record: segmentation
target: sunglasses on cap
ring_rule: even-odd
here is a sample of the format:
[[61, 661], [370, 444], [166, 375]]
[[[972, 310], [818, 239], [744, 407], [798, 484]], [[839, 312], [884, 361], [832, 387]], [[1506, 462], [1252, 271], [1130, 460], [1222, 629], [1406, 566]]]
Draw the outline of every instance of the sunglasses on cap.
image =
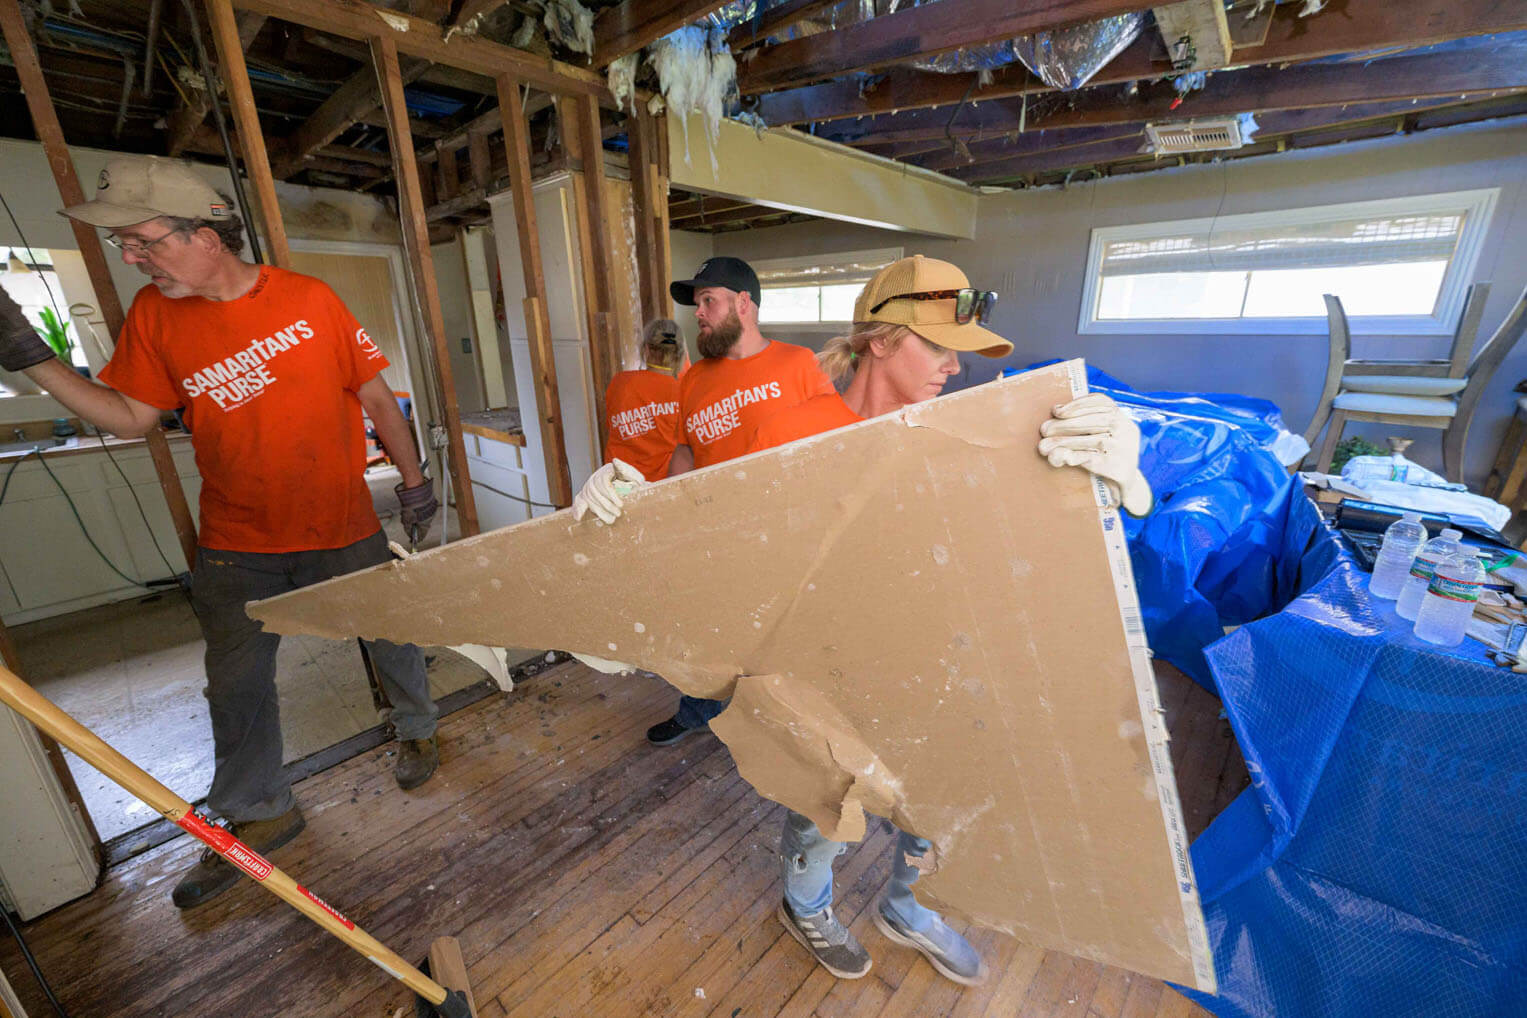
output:
[[956, 301], [955, 324], [964, 325], [975, 319], [982, 324], [986, 323], [999, 298], [996, 291], [982, 291], [971, 288], [963, 288], [903, 294], [887, 298], [871, 308], [869, 313], [874, 314], [891, 301], [904, 299], [919, 301], [945, 300], [952, 299]]

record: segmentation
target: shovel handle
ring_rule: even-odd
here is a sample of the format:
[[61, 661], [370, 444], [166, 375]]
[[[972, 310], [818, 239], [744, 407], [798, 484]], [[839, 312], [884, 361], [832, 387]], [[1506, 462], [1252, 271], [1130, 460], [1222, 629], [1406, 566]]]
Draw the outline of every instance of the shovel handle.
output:
[[210, 824], [192, 810], [190, 805], [36, 691], [7, 668], [0, 666], [0, 701], [72, 751], [169, 820], [204, 842], [224, 859], [435, 1006], [447, 1001], [447, 990], [366, 933], [354, 923], [234, 837], [228, 830]]

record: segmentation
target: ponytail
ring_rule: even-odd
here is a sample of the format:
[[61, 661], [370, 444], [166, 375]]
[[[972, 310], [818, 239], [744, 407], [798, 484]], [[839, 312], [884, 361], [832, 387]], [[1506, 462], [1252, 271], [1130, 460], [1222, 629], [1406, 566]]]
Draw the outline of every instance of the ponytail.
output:
[[849, 335], [829, 339], [817, 356], [818, 362], [824, 372], [833, 383], [840, 388], [852, 377], [857, 369], [857, 359], [864, 354], [872, 342], [878, 339], [884, 340], [889, 350], [894, 350], [909, 331], [905, 325], [877, 322], [856, 323]]

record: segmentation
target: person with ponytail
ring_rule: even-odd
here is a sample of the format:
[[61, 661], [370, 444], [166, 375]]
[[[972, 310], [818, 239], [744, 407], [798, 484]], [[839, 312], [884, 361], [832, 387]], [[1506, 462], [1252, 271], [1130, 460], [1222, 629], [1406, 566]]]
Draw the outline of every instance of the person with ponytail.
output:
[[679, 373], [684, 355], [677, 323], [671, 319], [653, 319], [643, 330], [642, 352], [643, 368], [620, 372], [612, 380], [606, 391], [606, 463], [620, 462], [633, 468], [647, 481], [660, 480], [668, 475], [669, 465], [679, 440]]

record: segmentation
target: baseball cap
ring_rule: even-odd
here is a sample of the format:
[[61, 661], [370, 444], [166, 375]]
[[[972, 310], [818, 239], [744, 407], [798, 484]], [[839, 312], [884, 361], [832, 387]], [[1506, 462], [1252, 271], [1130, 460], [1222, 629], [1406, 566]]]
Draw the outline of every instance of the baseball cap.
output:
[[956, 322], [957, 299], [952, 296], [945, 299], [915, 299], [914, 295], [970, 289], [968, 278], [957, 266], [945, 261], [915, 255], [894, 262], [882, 269], [866, 284], [855, 302], [854, 321], [858, 323], [884, 323], [904, 325], [927, 340], [945, 348], [965, 352], [974, 352], [993, 358], [1008, 355], [1013, 349], [1012, 343], [980, 325], [975, 317], [963, 325]]
[[107, 161], [99, 176], [94, 200], [60, 210], [60, 214], [98, 228], [115, 229], [136, 225], [163, 216], [201, 220], [220, 220], [229, 218], [233, 212], [228, 203], [184, 161], [152, 156], [117, 156]]
[[757, 275], [748, 263], [738, 258], [721, 256], [708, 259], [701, 265], [694, 278], [687, 280], [670, 282], [670, 293], [674, 301], [687, 306], [694, 306], [696, 302], [694, 295], [696, 290], [707, 287], [722, 287], [738, 292], [748, 292], [756, 303], [760, 302], [761, 290]]

